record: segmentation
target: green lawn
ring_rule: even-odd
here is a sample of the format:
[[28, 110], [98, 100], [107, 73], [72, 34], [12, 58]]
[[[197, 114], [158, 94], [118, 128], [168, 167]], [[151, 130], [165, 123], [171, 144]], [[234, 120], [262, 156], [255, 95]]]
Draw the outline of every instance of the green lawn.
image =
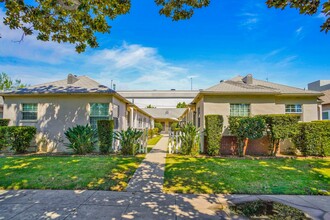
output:
[[162, 135], [157, 135], [153, 137], [154, 138], [148, 139], [147, 145], [156, 145], [158, 142], [162, 137]]
[[330, 195], [330, 159], [253, 159], [215, 158], [210, 158], [204, 157], [194, 158], [183, 156], [169, 155], [166, 160], [165, 181], [164, 190], [168, 192], [193, 193], [226, 193], [249, 194], [320, 194]]
[[39, 156], [5, 157], [0, 157], [0, 189], [86, 189], [109, 190], [116, 190], [121, 191], [127, 186], [127, 182], [131, 178], [139, 164], [145, 155], [140, 155], [136, 157], [108, 156]]

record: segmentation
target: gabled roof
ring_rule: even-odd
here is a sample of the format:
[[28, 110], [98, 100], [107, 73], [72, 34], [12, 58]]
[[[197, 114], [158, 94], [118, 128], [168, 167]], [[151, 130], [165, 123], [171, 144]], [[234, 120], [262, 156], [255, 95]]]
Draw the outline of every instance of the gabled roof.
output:
[[143, 110], [152, 116], [153, 118], [158, 119], [167, 119], [178, 120], [179, 117], [183, 114], [186, 109], [187, 108], [144, 108]]
[[6, 91], [2, 92], [2, 95], [19, 94], [19, 95], [30, 94], [74, 94], [97, 93], [109, 93], [111, 94], [116, 92], [106, 86], [102, 85], [86, 76], [80, 76], [78, 77], [70, 75], [73, 79], [72, 83], [67, 83], [70, 81], [67, 79], [61, 80], [53, 82], [36, 85], [11, 91]]
[[320, 99], [324, 102], [320, 103], [323, 105], [326, 104], [330, 104], [330, 90], [325, 90], [327, 91], [322, 91], [323, 94], [324, 92], [324, 96], [321, 96]]
[[259, 80], [252, 78], [252, 83], [248, 83], [244, 82], [244, 77], [238, 76], [231, 79], [223, 81], [216, 85], [202, 91], [203, 92], [227, 93], [232, 93], [249, 94], [254, 93], [259, 94], [310, 94], [321, 95], [321, 93], [316, 91], [306, 90], [294, 87], [284, 85], [265, 81]]

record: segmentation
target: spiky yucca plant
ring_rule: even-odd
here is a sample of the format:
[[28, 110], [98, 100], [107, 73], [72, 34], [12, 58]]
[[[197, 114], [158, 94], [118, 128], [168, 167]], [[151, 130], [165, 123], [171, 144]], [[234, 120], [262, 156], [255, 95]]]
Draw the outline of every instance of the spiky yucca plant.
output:
[[138, 141], [141, 136], [142, 136], [143, 132], [136, 129], [132, 129], [130, 126], [126, 131], [122, 130], [123, 131], [118, 131], [114, 133], [114, 138], [117, 140], [119, 140], [121, 148], [121, 151], [123, 155], [136, 155], [137, 153], [137, 151], [140, 145]]
[[181, 153], [185, 155], [197, 156], [199, 153], [200, 134], [199, 129], [196, 128], [192, 123], [188, 123], [181, 127], [181, 134], [179, 137], [182, 144], [181, 149]]
[[77, 126], [68, 129], [65, 133], [66, 138], [68, 139], [70, 143], [66, 145], [68, 146], [67, 147], [71, 149], [77, 154], [83, 154], [90, 153], [95, 149], [95, 145], [97, 142], [97, 138], [96, 131], [89, 125], [84, 126], [82, 125], [75, 125]]

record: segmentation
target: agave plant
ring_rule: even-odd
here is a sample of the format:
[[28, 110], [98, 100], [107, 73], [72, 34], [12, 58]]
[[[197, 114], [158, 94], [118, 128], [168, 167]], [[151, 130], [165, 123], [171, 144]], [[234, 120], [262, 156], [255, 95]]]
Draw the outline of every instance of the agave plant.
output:
[[67, 147], [71, 149], [77, 154], [84, 154], [92, 152], [95, 148], [95, 146], [97, 142], [97, 138], [96, 131], [89, 125], [84, 126], [82, 125], [78, 125], [76, 126], [68, 129], [65, 133], [66, 138], [68, 139], [70, 143], [66, 145], [68, 146]]
[[191, 123], [189, 123], [181, 127], [181, 135], [179, 136], [181, 143], [181, 153], [185, 155], [188, 155], [195, 156], [199, 154], [199, 150], [200, 136], [199, 129], [198, 129]]
[[120, 142], [121, 150], [122, 154], [127, 155], [136, 155], [138, 149], [140, 145], [139, 142], [139, 138], [143, 135], [143, 131], [140, 131], [136, 129], [133, 129], [129, 127], [126, 131], [118, 131], [114, 133], [114, 138]]

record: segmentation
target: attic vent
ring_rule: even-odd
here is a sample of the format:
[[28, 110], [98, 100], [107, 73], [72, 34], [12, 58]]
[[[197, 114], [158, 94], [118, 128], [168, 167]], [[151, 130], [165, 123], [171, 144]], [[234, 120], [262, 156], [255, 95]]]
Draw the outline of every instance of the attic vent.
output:
[[79, 80], [75, 75], [71, 74], [69, 74], [67, 78], [67, 84], [72, 84], [78, 81]]
[[244, 83], [249, 85], [253, 84], [253, 78], [252, 74], [249, 74], [242, 79], [242, 80]]

